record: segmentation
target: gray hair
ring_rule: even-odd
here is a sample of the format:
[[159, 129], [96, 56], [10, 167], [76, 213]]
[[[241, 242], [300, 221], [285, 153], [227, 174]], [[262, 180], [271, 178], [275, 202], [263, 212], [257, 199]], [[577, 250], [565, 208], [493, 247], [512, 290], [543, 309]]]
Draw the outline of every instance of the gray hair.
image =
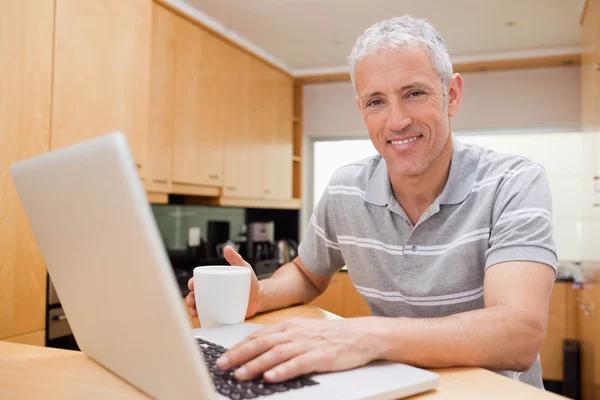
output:
[[354, 88], [356, 89], [356, 66], [363, 58], [375, 54], [378, 50], [386, 48], [397, 48], [403, 45], [414, 43], [421, 44], [427, 47], [432, 64], [441, 79], [445, 95], [446, 89], [452, 78], [452, 66], [445, 42], [433, 26], [425, 19], [420, 19], [405, 15], [376, 23], [367, 29], [357, 40], [349, 57], [348, 56], [351, 77]]

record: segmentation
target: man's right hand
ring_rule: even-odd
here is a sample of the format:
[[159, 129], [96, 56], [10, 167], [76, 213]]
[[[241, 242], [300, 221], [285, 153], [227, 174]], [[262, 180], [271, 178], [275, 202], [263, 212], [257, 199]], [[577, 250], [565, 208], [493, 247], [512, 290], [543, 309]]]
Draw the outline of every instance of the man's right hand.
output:
[[[246, 315], [246, 319], [252, 316], [258, 311], [260, 295], [259, 286], [259, 282], [251, 266], [230, 246], [226, 246], [223, 252], [225, 258], [231, 266], [243, 266], [248, 268], [252, 271], [251, 280], [251, 284], [249, 302]], [[195, 301], [193, 276], [188, 283], [189, 290], [191, 291], [186, 298], [186, 303], [190, 311], [191, 317], [198, 318]]]

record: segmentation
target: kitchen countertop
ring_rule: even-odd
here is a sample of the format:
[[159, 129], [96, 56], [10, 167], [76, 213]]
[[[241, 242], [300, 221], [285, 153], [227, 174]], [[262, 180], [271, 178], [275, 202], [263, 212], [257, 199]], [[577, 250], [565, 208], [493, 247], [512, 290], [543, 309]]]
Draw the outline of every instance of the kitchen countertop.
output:
[[[98, 364], [81, 352], [12, 343], [0, 341], [0, 398], [42, 398], [46, 399], [91, 398], [149, 399], [146, 395]], [[436, 390], [410, 397], [411, 400], [473, 399], [526, 399], [530, 400], [559, 399], [564, 398], [481, 368], [451, 368], [432, 370], [440, 375], [440, 383]], [[304, 305], [262, 314], [248, 321], [260, 324], [270, 325], [286, 319], [297, 317], [320, 319], [337, 319], [337, 316], [312, 306]]]

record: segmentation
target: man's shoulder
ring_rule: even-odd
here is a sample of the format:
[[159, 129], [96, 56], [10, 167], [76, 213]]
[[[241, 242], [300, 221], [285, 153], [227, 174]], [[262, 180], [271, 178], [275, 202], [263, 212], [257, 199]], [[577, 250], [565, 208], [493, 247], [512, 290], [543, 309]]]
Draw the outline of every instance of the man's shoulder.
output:
[[377, 155], [369, 156], [345, 165], [337, 169], [332, 176], [327, 187], [341, 187], [345, 186], [356, 187], [364, 191], [370, 178], [374, 172], [382, 157], [378, 154]]
[[501, 182], [514, 176], [518, 176], [525, 171], [532, 170], [534, 173], [545, 174], [545, 170], [542, 165], [527, 157], [518, 154], [498, 152], [488, 148], [474, 145], [467, 145], [474, 151], [479, 151], [480, 155], [479, 163], [477, 168], [476, 183], [486, 182], [491, 179], [497, 179]]

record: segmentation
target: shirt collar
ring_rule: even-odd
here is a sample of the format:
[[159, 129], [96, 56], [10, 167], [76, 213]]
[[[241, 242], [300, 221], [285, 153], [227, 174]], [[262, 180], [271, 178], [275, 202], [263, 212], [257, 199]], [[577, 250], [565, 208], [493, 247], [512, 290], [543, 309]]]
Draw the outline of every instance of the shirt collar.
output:
[[[453, 150], [449, 174], [447, 182], [442, 192], [439, 196], [437, 200], [439, 204], [458, 204], [463, 202], [469, 194], [475, 181], [477, 168], [479, 161], [480, 153], [471, 147], [464, 144], [458, 140], [452, 134], [453, 146]], [[374, 205], [385, 206], [389, 204], [393, 194], [386, 163], [382, 157], [379, 157], [378, 163], [367, 185], [365, 196], [365, 201]]]

